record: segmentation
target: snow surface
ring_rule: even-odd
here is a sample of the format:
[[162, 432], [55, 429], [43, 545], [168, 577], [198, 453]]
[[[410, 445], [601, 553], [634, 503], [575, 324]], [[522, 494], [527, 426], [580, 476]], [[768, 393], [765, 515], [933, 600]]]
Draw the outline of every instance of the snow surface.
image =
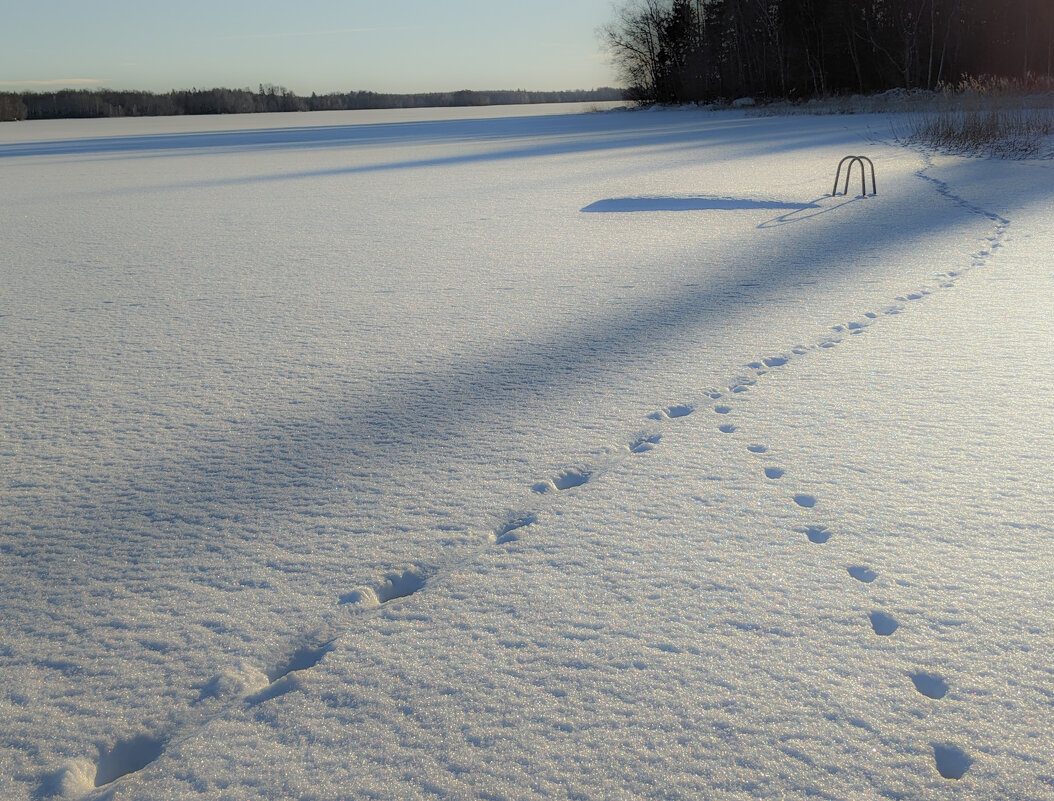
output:
[[[0, 797], [89, 799], [1054, 798], [1054, 406], [1052, 164], [938, 157], [891, 144], [887, 116], [751, 118], [740, 112], [573, 113], [556, 107], [374, 114], [354, 113], [0, 125], [0, 545]], [[875, 160], [879, 195], [829, 197], [834, 168], [847, 153]]]

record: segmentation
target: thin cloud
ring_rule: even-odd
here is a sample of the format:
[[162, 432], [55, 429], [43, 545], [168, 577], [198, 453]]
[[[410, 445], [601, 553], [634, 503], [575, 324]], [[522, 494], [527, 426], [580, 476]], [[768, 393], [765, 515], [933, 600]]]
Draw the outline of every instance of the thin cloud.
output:
[[225, 41], [292, 38], [320, 37], [326, 36], [400, 30], [409, 30], [408, 26], [399, 26], [397, 27], [375, 27], [330, 29], [313, 31], [290, 31], [248, 34], [242, 34], [218, 37]]

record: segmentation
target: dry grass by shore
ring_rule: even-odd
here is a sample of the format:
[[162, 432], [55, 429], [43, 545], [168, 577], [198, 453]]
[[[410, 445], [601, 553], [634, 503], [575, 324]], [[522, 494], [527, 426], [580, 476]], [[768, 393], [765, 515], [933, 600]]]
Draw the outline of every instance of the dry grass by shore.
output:
[[943, 85], [936, 91], [896, 89], [870, 96], [857, 95], [816, 99], [803, 103], [778, 102], [755, 107], [751, 112], [760, 115], [804, 114], [885, 114], [904, 115], [905, 119], [893, 122], [893, 135], [896, 141], [909, 145], [928, 147], [950, 154], [1004, 158], [1021, 158], [1054, 157], [1054, 77], [1031, 77], [1026, 81], [996, 78], [966, 78], [955, 84]]

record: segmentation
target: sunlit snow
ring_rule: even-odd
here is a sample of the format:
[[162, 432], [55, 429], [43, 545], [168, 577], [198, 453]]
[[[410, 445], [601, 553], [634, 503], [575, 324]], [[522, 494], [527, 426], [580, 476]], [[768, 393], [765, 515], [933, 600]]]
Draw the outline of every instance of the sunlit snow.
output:
[[[89, 799], [1054, 798], [1054, 226], [1054, 162], [957, 159], [897, 146], [887, 116], [770, 117], [700, 110], [638, 112], [518, 108], [0, 124], [0, 797]], [[829, 195], [836, 165], [850, 153], [874, 160], [878, 195]]]

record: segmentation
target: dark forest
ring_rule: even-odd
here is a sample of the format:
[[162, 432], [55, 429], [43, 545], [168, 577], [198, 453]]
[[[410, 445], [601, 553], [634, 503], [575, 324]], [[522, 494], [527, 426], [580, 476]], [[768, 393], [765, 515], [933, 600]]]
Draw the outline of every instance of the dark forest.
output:
[[630, 98], [644, 102], [710, 102], [741, 97], [796, 99], [852, 93], [867, 94], [892, 89], [937, 89], [970, 78], [1008, 78], [1025, 88], [1039, 76], [1051, 76], [1054, 57], [1054, 2], [1048, 0], [768, 0], [632, 0], [603, 33]]

